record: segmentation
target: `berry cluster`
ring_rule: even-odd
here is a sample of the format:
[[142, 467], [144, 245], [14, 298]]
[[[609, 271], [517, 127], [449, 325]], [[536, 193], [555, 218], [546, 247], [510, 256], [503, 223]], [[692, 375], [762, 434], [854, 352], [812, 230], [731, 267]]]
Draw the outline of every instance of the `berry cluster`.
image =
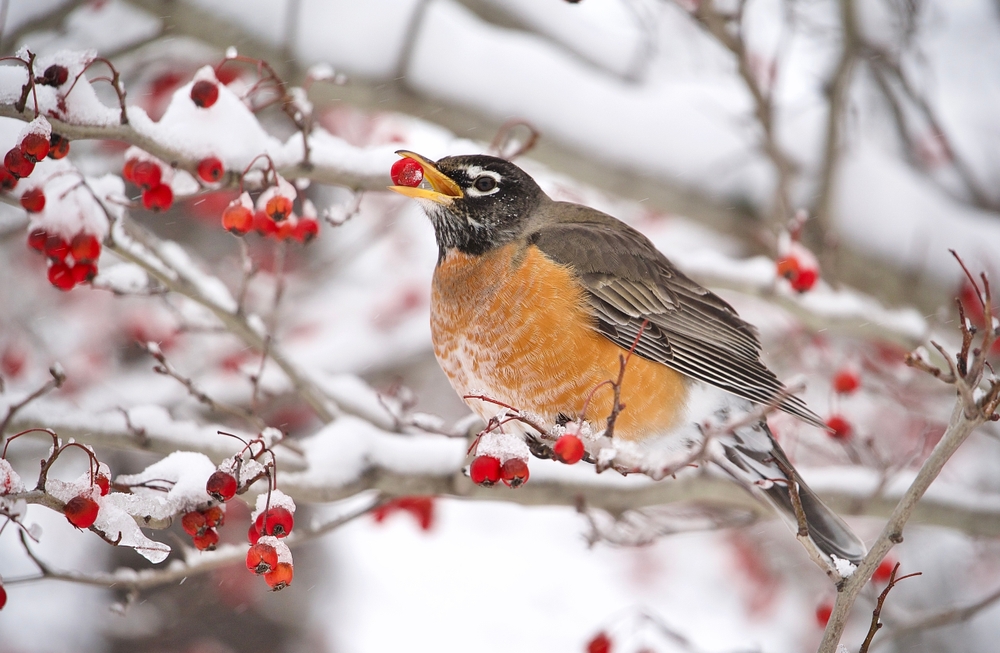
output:
[[252, 230], [263, 236], [281, 241], [292, 240], [304, 244], [312, 241], [319, 234], [319, 224], [315, 207], [308, 199], [303, 199], [301, 215], [296, 215], [293, 203], [297, 195], [296, 188], [276, 174], [278, 183], [268, 188], [259, 196], [255, 207], [248, 193], [244, 192], [227, 206], [222, 215], [222, 227], [237, 236], [243, 236]]
[[529, 471], [525, 461], [518, 458], [510, 458], [502, 463], [499, 458], [487, 455], [480, 455], [474, 458], [469, 469], [469, 474], [472, 481], [478, 485], [490, 487], [501, 481], [509, 487], [516, 488], [526, 483], [529, 477]]
[[[171, 207], [174, 197], [168, 179], [165, 179], [165, 171], [172, 175], [172, 169], [154, 158], [147, 155], [145, 157], [131, 156], [125, 161], [122, 172], [123, 178], [139, 187], [142, 192], [142, 204], [148, 210], [156, 212], [166, 211]], [[135, 153], [134, 149], [129, 151]]]
[[800, 293], [808, 292], [819, 279], [819, 264], [814, 254], [800, 242], [801, 233], [807, 217], [806, 212], [800, 212], [790, 221], [787, 231], [783, 231], [779, 239], [778, 247], [779, 257], [776, 263], [777, 276], [786, 279], [794, 290]]
[[18, 143], [5, 154], [3, 164], [0, 168], [0, 189], [8, 191], [15, 187], [20, 179], [29, 177], [33, 172], [36, 164], [45, 158], [60, 159], [66, 156], [69, 150], [69, 141], [57, 134], [52, 133], [48, 122], [43, 119], [37, 119], [28, 124]]
[[258, 509], [254, 512], [253, 521], [248, 533], [248, 539], [251, 545], [246, 558], [247, 568], [256, 574], [263, 576], [265, 581], [272, 590], [278, 591], [291, 584], [294, 572], [291, 552], [282, 540], [293, 530], [295, 505], [291, 498], [276, 490], [258, 498]]
[[[68, 240], [57, 234], [49, 234], [46, 230], [39, 228], [30, 232], [28, 236], [29, 247], [45, 255], [48, 260], [48, 281], [59, 290], [69, 291], [77, 285], [91, 282], [98, 272], [97, 261], [101, 252], [101, 243], [95, 235], [81, 231]], [[44, 206], [44, 194], [40, 203]], [[41, 195], [41, 189], [36, 189]]]

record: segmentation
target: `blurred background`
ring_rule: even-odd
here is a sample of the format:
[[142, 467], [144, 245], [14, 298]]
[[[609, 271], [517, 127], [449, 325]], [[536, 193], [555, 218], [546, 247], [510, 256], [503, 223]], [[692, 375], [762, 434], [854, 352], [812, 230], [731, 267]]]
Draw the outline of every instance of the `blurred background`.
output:
[[[369, 0], [2, 0], [2, 54], [94, 49], [118, 67], [130, 102], [157, 120], [200, 67], [219, 63], [228, 49], [269, 62], [288, 83], [301, 86], [320, 64], [332, 67], [336, 82], [307, 85], [317, 124], [341, 142], [384, 159], [384, 186], [395, 148], [430, 156], [484, 151], [511, 120], [540, 137], [520, 162], [555, 197], [594, 205], [639, 227], [686, 272], [719, 292], [761, 330], [766, 360], [784, 378], [806, 379], [808, 402], [819, 414], [847, 416], [855, 437], [838, 441], [777, 415], [771, 423], [798, 465], [816, 469], [817, 488], [845, 485], [829, 466], [867, 468], [886, 478], [917, 465], [945, 428], [953, 394], [902, 365], [902, 356], [929, 336], [955, 344], [954, 296], [972, 297], [951, 248], [975, 271], [1000, 269], [1000, 5], [990, 0]], [[804, 651], [816, 648], [833, 590], [780, 522], [701, 530], [686, 514], [646, 512], [628, 529], [607, 515], [589, 519], [568, 507], [435, 498], [429, 517], [401, 510], [377, 520], [367, 515], [296, 551], [296, 582], [275, 595], [238, 564], [144, 593], [133, 603], [115, 589], [49, 580], [8, 584], [9, 602], [0, 613], [0, 653], [137, 651], [188, 652], [370, 652], [391, 650], [584, 651], [597, 633], [608, 633], [615, 651]], [[247, 294], [251, 306], [268, 306], [284, 272], [288, 280], [277, 329], [291, 357], [324, 373], [356, 375], [395, 400], [453, 423], [468, 413], [438, 369], [430, 349], [428, 301], [436, 250], [430, 225], [416, 206], [391, 194], [315, 182], [303, 191], [329, 218], [315, 243], [278, 254], [273, 242], [248, 236], [248, 249], [262, 270]], [[182, 419], [203, 420], [207, 414], [176, 382], [152, 374], [150, 358], [133, 343], [153, 339], [216, 396], [238, 403], [249, 401], [245, 372], [259, 361], [231, 336], [188, 329], [170, 301], [83, 289], [62, 295], [45, 281], [44, 263], [25, 248], [25, 211], [3, 204], [0, 208], [0, 369], [9, 391], [34, 388], [57, 360], [68, 372], [58, 400], [90, 412], [154, 403]], [[878, 648], [885, 651], [992, 651], [1000, 634], [1000, 611], [992, 603], [940, 629], [911, 627], [929, 613], [974, 603], [1000, 587], [1000, 445], [996, 428], [984, 427], [946, 469], [939, 501], [980, 515], [972, 526], [914, 526], [894, 555], [906, 573], [924, 572], [896, 588]], [[240, 284], [240, 248], [219, 226], [220, 212], [238, 192], [228, 188], [179, 202], [167, 213], [132, 212], [135, 219], [160, 237], [178, 241], [233, 290]], [[29, 514], [46, 532], [36, 551], [58, 568], [88, 571], [144, 566], [134, 551], [113, 549], [50, 511], [33, 506]], [[808, 216], [800, 238], [819, 260], [822, 293], [798, 295], [772, 279], [790, 218], [800, 210]], [[315, 432], [321, 424], [294, 392], [273, 392], [260, 410], [266, 422], [298, 437]], [[111, 140], [73, 141], [72, 162], [88, 175], [119, 174], [127, 145]], [[11, 529], [0, 531], [0, 574], [6, 582], [37, 573]], [[158, 457], [109, 449], [105, 456], [117, 474], [138, 472]], [[222, 539], [240, 542], [250, 511], [234, 501]], [[257, 114], [267, 131], [284, 141], [295, 131], [279, 110]], [[833, 377], [844, 369], [860, 377], [861, 390], [848, 396], [833, 389]], [[849, 642], [861, 641], [875, 591], [861, 602]], [[0, 117], [0, 147], [10, 148], [23, 124]], [[857, 517], [850, 522], [868, 541], [878, 535], [880, 519]], [[40, 446], [17, 451], [19, 470], [45, 454]], [[247, 84], [255, 71], [232, 67], [226, 85]], [[324, 515], [330, 507], [310, 503], [300, 518]], [[865, 513], [847, 501], [839, 509]]]

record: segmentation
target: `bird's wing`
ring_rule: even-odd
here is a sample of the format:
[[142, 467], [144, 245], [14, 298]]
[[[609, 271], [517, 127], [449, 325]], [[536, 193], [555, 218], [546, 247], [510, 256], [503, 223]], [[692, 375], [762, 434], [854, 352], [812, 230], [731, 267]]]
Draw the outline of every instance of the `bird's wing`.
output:
[[680, 272], [642, 234], [613, 218], [597, 211], [559, 202], [559, 221], [549, 221], [532, 232], [527, 239], [555, 262], [572, 267], [585, 289], [595, 320], [595, 328], [622, 348], [630, 349], [642, 330], [635, 352], [642, 357], [664, 364], [684, 374], [759, 404], [775, 402], [778, 408], [821, 427], [824, 423], [800, 398], [787, 394], [786, 388], [760, 360], [760, 343], [755, 329], [740, 318], [730, 305]]

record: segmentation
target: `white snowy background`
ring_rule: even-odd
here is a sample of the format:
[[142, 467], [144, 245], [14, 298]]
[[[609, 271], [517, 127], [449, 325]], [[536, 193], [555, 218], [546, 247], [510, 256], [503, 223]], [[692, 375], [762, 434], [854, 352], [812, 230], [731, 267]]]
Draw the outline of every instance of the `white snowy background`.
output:
[[[773, 250], [646, 198], [621, 179], [657, 180], [701, 198], [702, 206], [747, 207], [768, 215], [774, 170], [760, 150], [750, 100], [732, 60], [677, 4], [658, 0], [475, 0], [210, 0], [186, 3], [6, 1], [2, 49], [11, 54], [24, 44], [43, 58], [64, 50], [96, 49], [124, 69], [135, 129], [198, 157], [213, 152], [235, 169], [266, 150], [280, 167], [296, 162], [301, 144], [278, 118], [240, 123], [235, 96], [223, 90], [216, 122], [210, 123], [186, 100], [189, 81], [203, 65], [218, 63], [225, 47], [272, 49], [303, 70], [324, 63], [347, 77], [342, 100], [317, 94], [316, 163], [388, 180], [394, 150], [405, 147], [431, 157], [483, 151], [497, 124], [523, 118], [572, 157], [519, 160], [552, 196], [594, 205], [639, 227], [683, 270], [713, 287], [761, 329], [767, 362], [785, 377], [806, 380], [805, 398], [820, 415], [847, 414], [859, 431], [849, 447], [779, 415], [771, 421], [813, 487], [861, 498], [874, 490], [879, 474], [857, 475], [869, 440], [891, 470], [889, 488], [904, 482], [915, 451], [948, 420], [951, 393], [901, 365], [901, 352], [933, 336], [953, 344], [948, 292], [960, 288], [961, 272], [947, 249], [959, 251], [972, 269], [1000, 270], [1000, 213], [971, 202], [949, 161], [916, 166], [905, 157], [891, 118], [868, 76], [852, 87], [833, 215], [842, 246], [913, 282], [907, 307], [874, 301], [881, 280], [872, 278], [862, 292], [824, 281], [802, 296], [774, 277]], [[408, 513], [362, 517], [296, 550], [296, 582], [275, 595], [237, 564], [145, 593], [121, 615], [111, 608], [125, 598], [116, 591], [57, 581], [7, 584], [8, 603], [0, 613], [0, 652], [120, 651], [580, 651], [602, 629], [614, 637], [614, 651], [798, 651], [815, 649], [822, 632], [814, 611], [835, 593], [779, 520], [763, 521], [742, 529], [672, 534], [640, 548], [588, 543], [589, 523], [572, 508], [440, 497], [426, 532]], [[47, 284], [43, 259], [25, 247], [25, 212], [5, 205], [0, 207], [0, 352], [23, 358], [17, 374], [5, 368], [1, 409], [43, 384], [53, 362], [66, 368], [68, 385], [18, 414], [81, 434], [123, 429], [120, 408], [159, 439], [153, 454], [97, 447], [116, 474], [137, 473], [174, 449], [196, 448], [218, 460], [234, 453], [179, 382], [152, 372], [153, 360], [132, 342], [157, 340], [172, 363], [218, 399], [245, 404], [260, 357], [227, 334], [176, 331], [180, 320], [202, 317], [189, 303], [82, 288], [63, 294]], [[287, 285], [276, 329], [288, 358], [361, 414], [383, 414], [367, 384], [384, 391], [400, 379], [415, 392], [417, 407], [452, 424], [467, 413], [432, 362], [428, 321], [429, 284], [437, 254], [431, 227], [413, 202], [389, 193], [366, 192], [346, 224], [323, 225], [317, 242], [288, 250]], [[1000, 205], [1000, 7], [989, 0], [921, 1], [904, 63], [994, 206]], [[993, 525], [976, 531], [912, 525], [894, 555], [906, 572], [923, 571], [894, 590], [890, 600], [898, 623], [987, 596], [1000, 585], [996, 519], [1000, 508], [1000, 452], [995, 429], [971, 439], [931, 491], [940, 504], [982, 509]], [[809, 206], [815, 196], [827, 105], [824, 86], [838, 57], [837, 2], [753, 0], [747, 4], [747, 40], [761, 61], [779, 61], [777, 138], [803, 171], [791, 194], [796, 206]], [[366, 463], [427, 474], [461, 465], [466, 442], [432, 437], [412, 443], [351, 417], [324, 428], [274, 367], [267, 366], [261, 386], [274, 400], [263, 418], [297, 437], [318, 465], [288, 469], [288, 484], [304, 492], [343, 485], [360, 476]], [[214, 300], [231, 302], [239, 283], [239, 249], [217, 223], [227, 198], [183, 201], [163, 216], [134, 211], [136, 219], [164, 239], [176, 240], [219, 279], [201, 286]], [[46, 508], [31, 505], [26, 520], [43, 528], [36, 552], [56, 568], [95, 572], [148, 565], [132, 549], [114, 549]], [[1000, 634], [995, 606], [960, 624], [890, 641], [880, 650], [991, 651]], [[858, 2], [858, 20], [872, 41], [897, 49], [904, 1]], [[114, 143], [74, 141], [69, 161], [88, 176], [119, 175], [126, 148]], [[6, 581], [36, 574], [12, 527], [0, 532], [0, 576]], [[314, 182], [304, 193], [335, 216], [351, 213], [357, 196], [342, 188]], [[532, 460], [532, 481], [594, 482], [593, 469]], [[118, 111], [106, 87], [76, 109], [81, 120], [114, 123]], [[143, 279], [128, 263], [106, 255], [98, 282], [119, 288]], [[12, 460], [28, 486], [46, 446], [23, 438]], [[264, 268], [248, 292], [248, 304], [265, 313], [275, 289], [273, 266]], [[834, 397], [829, 379], [844, 366], [860, 371], [863, 390], [849, 397]], [[222, 541], [239, 545], [250, 515], [232, 502]], [[0, 100], [10, 103], [20, 92], [16, 67], [0, 67]], [[874, 592], [859, 609], [847, 638], [855, 651], [866, 629]], [[14, 146], [24, 124], [0, 117], [0, 152]], [[317, 501], [300, 507], [303, 524], [346, 509]], [[584, 184], [567, 158], [607, 174], [608, 184]], [[57, 477], [71, 481], [84, 472], [83, 461], [68, 454]], [[882, 520], [850, 518], [861, 537], [874, 539]], [[381, 110], [384, 89], [415, 116]], [[178, 4], [177, 16], [210, 16], [201, 28], [166, 18]], [[253, 254], [267, 261], [274, 248], [251, 236]], [[599, 478], [611, 488], [649, 482]], [[159, 530], [149, 536], [174, 546], [177, 538]], [[35, 174], [55, 173], [61, 164], [45, 161]], [[185, 173], [177, 173], [174, 193], [184, 195]], [[476, 116], [473, 138], [460, 128]]]

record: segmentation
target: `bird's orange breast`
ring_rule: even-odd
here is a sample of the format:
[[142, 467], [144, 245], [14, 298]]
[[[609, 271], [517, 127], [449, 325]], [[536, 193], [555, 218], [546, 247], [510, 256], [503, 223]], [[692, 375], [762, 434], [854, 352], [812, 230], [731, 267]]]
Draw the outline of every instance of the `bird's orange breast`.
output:
[[[525, 247], [514, 243], [477, 257], [450, 250], [436, 268], [432, 291], [431, 324], [435, 355], [459, 395], [482, 394], [537, 415], [549, 425], [561, 414], [576, 420], [594, 389], [619, 375], [619, 356], [627, 352], [597, 332], [582, 288], [570, 269], [553, 262], [534, 246]], [[626, 407], [619, 416], [615, 436], [635, 441], [667, 430], [676, 424], [687, 397], [687, 382], [681, 374], [661, 364], [632, 355], [625, 373], [620, 396]], [[613, 405], [613, 389], [607, 383], [594, 392], [584, 416], [601, 430]], [[480, 400], [465, 400], [485, 420], [499, 412], [500, 407]]]

